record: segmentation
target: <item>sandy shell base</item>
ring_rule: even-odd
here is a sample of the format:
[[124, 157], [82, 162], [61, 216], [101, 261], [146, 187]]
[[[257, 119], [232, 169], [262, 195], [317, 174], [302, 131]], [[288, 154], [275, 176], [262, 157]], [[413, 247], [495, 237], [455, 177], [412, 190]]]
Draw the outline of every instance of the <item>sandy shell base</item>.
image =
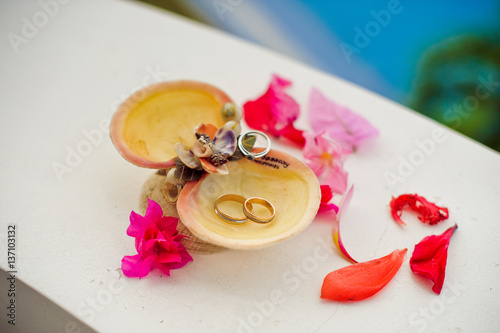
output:
[[[165, 198], [162, 191], [165, 183], [165, 176], [156, 173], [151, 175], [145, 183], [141, 191], [139, 204], [141, 215], [145, 213], [147, 206], [147, 199], [149, 198], [157, 202], [162, 208], [165, 216], [179, 217], [175, 204], [169, 203]], [[185, 238], [181, 241], [188, 251], [191, 251], [205, 253], [215, 253], [226, 249], [226, 248], [206, 242], [193, 235], [180, 219], [177, 228], [178, 232], [183, 235], [187, 236], [190, 238]]]

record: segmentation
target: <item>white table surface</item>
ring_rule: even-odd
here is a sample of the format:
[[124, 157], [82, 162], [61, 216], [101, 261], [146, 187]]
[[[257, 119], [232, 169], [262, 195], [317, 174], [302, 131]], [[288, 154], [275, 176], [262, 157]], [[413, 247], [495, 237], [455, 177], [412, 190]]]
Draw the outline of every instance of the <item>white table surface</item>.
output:
[[[0, 3], [0, 145], [1, 268], [7, 271], [6, 252], [7, 224], [17, 223], [17, 279], [76, 317], [70, 325], [60, 322], [49, 306], [37, 308], [38, 318], [17, 313], [17, 329], [40, 331], [45, 319], [60, 332], [84, 332], [86, 324], [100, 332], [348, 332], [495, 332], [500, 326], [500, 225], [498, 216], [500, 199], [500, 155], [397, 104], [337, 78], [209, 28], [154, 9], [123, 1], [73, 1], [60, 5], [56, 13], [15, 51], [8, 37], [11, 32], [21, 35], [25, 19], [43, 24], [42, 6], [36, 1], [4, 1]], [[137, 210], [139, 191], [152, 170], [138, 168], [122, 159], [105, 133], [73, 167], [59, 179], [53, 169], [53, 162], [64, 163], [69, 150], [86, 144], [83, 132], [97, 131], [111, 117], [118, 103], [145, 83], [186, 78], [209, 82], [223, 89], [239, 104], [258, 96], [266, 89], [273, 71], [295, 82], [289, 93], [303, 106], [297, 126], [308, 130], [307, 103], [310, 88], [315, 85], [329, 97], [365, 116], [380, 130], [381, 137], [364, 146], [346, 161], [350, 184], [355, 184], [354, 198], [342, 224], [343, 241], [354, 257], [365, 260], [382, 256], [398, 248], [409, 247], [407, 259], [394, 279], [376, 296], [357, 303], [337, 303], [320, 300], [320, 289], [325, 274], [348, 264], [334, 247], [331, 238], [331, 220], [317, 218], [302, 234], [272, 247], [252, 252], [230, 251], [209, 255], [193, 254], [194, 262], [164, 278], [157, 271], [140, 280], [123, 277], [120, 268], [121, 256], [134, 254], [134, 241], [126, 235], [130, 210]], [[444, 292], [439, 296], [409, 270], [408, 260], [415, 244], [427, 235], [441, 233], [455, 222], [460, 227], [451, 239]], [[418, 193], [450, 209], [450, 219], [436, 226], [423, 225], [414, 215], [406, 214], [407, 227], [401, 228], [391, 219], [388, 205], [392, 194]], [[415, 140], [431, 139], [435, 129], [445, 131], [446, 141], [435, 144], [435, 151], [399, 183], [391, 186], [385, 179], [386, 172], [398, 173], [399, 159], [418, 155]], [[273, 146], [301, 158], [301, 150], [276, 141]], [[2, 309], [1, 326], [13, 331]], [[6, 291], [2, 288], [1, 309], [6, 305]], [[279, 304], [268, 305], [281, 292]], [[23, 298], [23, 305], [29, 307], [32, 298]]]

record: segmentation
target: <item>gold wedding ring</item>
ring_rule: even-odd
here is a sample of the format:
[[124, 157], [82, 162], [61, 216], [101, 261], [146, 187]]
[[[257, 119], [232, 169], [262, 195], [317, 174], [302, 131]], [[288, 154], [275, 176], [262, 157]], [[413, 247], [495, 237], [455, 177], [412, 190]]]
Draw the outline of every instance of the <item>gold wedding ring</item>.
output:
[[[251, 220], [258, 223], [269, 223], [274, 219], [275, 215], [275, 209], [273, 205], [268, 201], [262, 198], [257, 197], [253, 197], [246, 200], [243, 205], [244, 214]], [[269, 210], [270, 214], [269, 216], [262, 217], [256, 216], [253, 212], [253, 208], [252, 204], [257, 204], [263, 206]]]
[[[219, 217], [225, 221], [235, 224], [242, 224], [246, 223], [249, 219], [254, 222], [264, 224], [271, 222], [275, 216], [275, 209], [273, 205], [268, 201], [262, 198], [256, 197], [252, 197], [247, 199], [242, 196], [234, 194], [226, 194], [219, 197], [216, 201], [214, 205], [215, 212]], [[219, 204], [226, 201], [234, 201], [242, 204], [244, 216], [238, 217], [234, 217], [227, 214], [221, 211]], [[253, 213], [253, 204], [261, 205], [268, 209], [270, 213], [270, 215], [262, 217], [258, 216]]]
[[[214, 208], [217, 215], [222, 219], [228, 222], [236, 224], [242, 224], [248, 221], [246, 215], [239, 217], [233, 217], [223, 212], [219, 209], [219, 204], [226, 201], [234, 201], [245, 205], [246, 199], [242, 196], [234, 194], [226, 194], [219, 197], [215, 203]], [[253, 207], [250, 203], [248, 210], [253, 212]]]

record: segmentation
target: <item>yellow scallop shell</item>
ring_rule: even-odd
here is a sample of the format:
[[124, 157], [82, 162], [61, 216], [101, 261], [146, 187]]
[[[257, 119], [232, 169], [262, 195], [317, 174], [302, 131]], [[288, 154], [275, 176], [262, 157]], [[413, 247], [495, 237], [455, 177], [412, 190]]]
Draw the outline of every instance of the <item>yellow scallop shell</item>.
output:
[[[290, 155], [273, 149], [266, 157], [253, 162], [246, 159], [228, 163], [229, 175], [206, 174], [197, 182], [188, 182], [182, 191], [177, 202], [177, 209], [181, 220], [184, 224], [195, 236], [207, 242], [228, 248], [237, 249], [254, 249], [264, 247], [298, 234], [308, 226], [317, 214], [321, 198], [320, 187], [316, 176], [304, 163]], [[250, 221], [243, 224], [231, 224], [218, 217], [214, 209], [214, 204], [218, 197], [228, 193], [241, 195], [247, 198], [252, 197], [261, 197], [272, 203], [276, 210], [276, 217], [268, 224], [261, 224]], [[242, 204], [236, 204], [229, 208], [235, 216], [242, 216]]]
[[195, 81], [182, 80], [178, 81], [164, 82], [146, 87], [135, 93], [122, 103], [113, 117], [110, 128], [111, 139], [122, 156], [130, 162], [141, 167], [160, 169], [173, 166], [172, 160], [176, 155], [174, 147], [178, 142], [191, 146], [195, 139], [193, 130], [199, 123], [209, 123], [219, 127], [224, 124], [221, 114], [221, 109], [224, 104], [232, 101], [223, 91], [211, 85]]

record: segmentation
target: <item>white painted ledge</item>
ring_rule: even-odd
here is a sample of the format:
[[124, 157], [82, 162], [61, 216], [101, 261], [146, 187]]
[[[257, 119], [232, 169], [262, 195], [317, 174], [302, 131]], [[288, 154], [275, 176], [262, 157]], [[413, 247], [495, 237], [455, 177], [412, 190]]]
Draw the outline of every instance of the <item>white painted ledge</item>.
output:
[[[435, 331], [492, 332], [500, 328], [500, 251], [498, 213], [500, 198], [500, 155], [401, 106], [344, 81], [190, 21], [125, 1], [72, 1], [58, 6], [58, 11], [44, 23], [39, 2], [10, 1], [0, 3], [0, 125], [1, 158], [0, 167], [1, 244], [0, 267], [7, 271], [6, 250], [7, 224], [17, 223], [17, 278], [76, 318], [80, 332], [86, 332], [85, 323], [99, 332], [235, 332], [239, 331], [310, 332], [354, 331], [359, 332], [406, 332]], [[194, 254], [194, 261], [168, 278], [154, 272], [142, 280], [125, 278], [119, 274], [121, 256], [134, 254], [133, 240], [125, 234], [130, 211], [138, 208], [139, 189], [152, 171], [137, 168], [121, 158], [102, 129], [120, 101], [145, 83], [186, 78], [209, 82], [223, 89], [240, 104], [263, 93], [273, 72], [295, 81], [290, 92], [302, 106], [303, 114], [297, 125], [307, 130], [307, 100], [311, 86], [316, 86], [329, 97], [365, 116], [380, 129], [381, 136], [348, 159], [349, 182], [356, 185], [353, 201], [342, 226], [343, 238], [352, 255], [363, 260], [379, 257], [399, 248], [412, 247], [426, 235], [439, 234], [454, 223], [460, 225], [450, 244], [446, 282], [441, 297], [431, 293], [430, 287], [412, 274], [407, 261], [391, 283], [375, 297], [362, 302], [347, 304], [324, 302], [318, 297], [325, 274], [348, 264], [331, 245], [331, 222], [318, 219], [302, 234], [272, 248], [252, 252], [229, 251], [210, 255]], [[391, 220], [388, 205], [392, 194], [418, 193], [450, 209], [450, 220], [432, 227], [421, 224], [413, 215], [404, 215], [409, 225], [402, 229]], [[27, 317], [18, 312], [18, 322], [29, 331], [34, 327], [68, 331], [55, 316]], [[11, 32], [22, 36], [24, 18], [33, 23], [34, 15], [41, 26], [15, 52], [8, 37]], [[385, 179], [386, 172], [402, 173], [403, 181], [391, 186]], [[52, 163], [69, 164], [70, 172], [57, 176]], [[419, 163], [418, 156], [426, 156], [414, 170], [404, 170], [402, 159]], [[300, 151], [277, 142], [273, 146], [301, 158]], [[444, 130], [445, 141], [430, 144], [434, 130]], [[416, 141], [428, 143], [429, 156], [420, 154]], [[87, 154], [66, 161], [70, 150]], [[0, 326], [7, 328], [3, 309]], [[7, 299], [2, 286], [2, 309]]]

